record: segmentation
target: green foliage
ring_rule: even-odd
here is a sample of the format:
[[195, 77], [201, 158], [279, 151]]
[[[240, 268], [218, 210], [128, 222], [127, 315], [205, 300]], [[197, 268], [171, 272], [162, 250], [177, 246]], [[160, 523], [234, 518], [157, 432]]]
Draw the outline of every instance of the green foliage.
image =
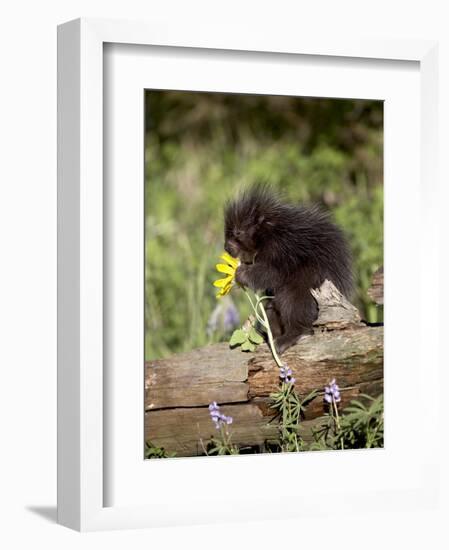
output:
[[172, 458], [176, 456], [176, 453], [167, 453], [164, 448], [155, 446], [150, 440], [145, 443], [145, 454], [144, 452], [145, 459], [168, 458]]
[[374, 448], [383, 447], [384, 435], [384, 426], [383, 395], [375, 399], [367, 395], [360, 396], [369, 402], [368, 406], [358, 400], [353, 400], [349, 406], [345, 408], [341, 424], [340, 436], [343, 440], [346, 448]]
[[204, 450], [208, 456], [227, 455], [235, 455], [239, 454], [239, 450], [236, 446], [231, 443], [231, 436], [225, 433], [223, 429], [221, 429], [220, 437], [211, 437], [211, 439]]
[[233, 332], [229, 342], [230, 347], [234, 347], [240, 345], [241, 345], [247, 341], [248, 337], [247, 333], [242, 329], [238, 329]]
[[318, 394], [315, 390], [301, 400], [299, 396], [296, 392], [293, 384], [282, 383], [279, 391], [270, 395], [271, 404], [270, 407], [276, 409], [277, 413], [276, 417], [279, 421], [280, 443], [279, 441], [280, 450], [284, 452], [292, 452], [306, 450], [306, 445], [299, 434], [299, 430], [301, 418], [305, 411], [305, 406], [315, 399]]
[[373, 273], [383, 264], [383, 188], [379, 186], [370, 189], [362, 185], [359, 192], [346, 200], [334, 210], [336, 220], [346, 232], [350, 241], [355, 262], [356, 294], [354, 302], [364, 314], [366, 320], [370, 322], [382, 321], [378, 308], [370, 300], [367, 295], [367, 291], [371, 284]]
[[262, 344], [264, 341], [263, 337], [260, 335], [254, 327], [251, 327], [248, 338], [253, 344], [258, 345]]
[[[318, 203], [332, 212], [336, 220], [348, 233], [353, 251], [356, 280], [357, 304], [368, 321], [380, 321], [379, 312], [365, 297], [372, 274], [382, 263], [383, 229], [382, 215], [383, 209], [382, 170], [383, 114], [382, 102], [370, 101], [148, 91], [146, 99], [145, 198], [145, 353], [147, 360], [191, 349], [228, 337], [218, 332], [209, 336], [206, 329], [208, 320], [216, 304], [215, 293], [212, 283], [216, 275], [213, 268], [223, 248], [222, 206], [239, 186], [261, 180], [268, 181], [290, 200]], [[233, 299], [243, 318], [251, 312], [242, 292], [232, 291]]]
[[233, 348], [239, 346], [241, 347], [241, 351], [247, 351], [254, 352], [256, 349], [256, 347], [264, 342], [263, 338], [252, 325], [247, 331], [245, 328], [235, 330], [233, 333], [229, 342], [230, 347]]
[[310, 450], [340, 449], [340, 448], [349, 449], [374, 448], [383, 447], [384, 435], [383, 395], [375, 399], [362, 393], [361, 398], [368, 403], [366, 404], [358, 400], [353, 400], [343, 411], [339, 418], [339, 423], [335, 423], [335, 418], [332, 411], [327, 415], [322, 424], [314, 433], [315, 442], [311, 444]]
[[[314, 441], [310, 442], [305, 441], [300, 434], [301, 422], [305, 415], [308, 405], [319, 396], [318, 391], [313, 391], [303, 398], [298, 395], [293, 384], [281, 383], [279, 390], [270, 395], [271, 407], [277, 411], [274, 419], [279, 422], [279, 440], [275, 442], [271, 441], [263, 452], [296, 452], [307, 451], [382, 448], [384, 443], [384, 425], [383, 396], [374, 398], [364, 394], [359, 395], [361, 400], [352, 400], [349, 405], [338, 414], [332, 406], [322, 419], [321, 425], [313, 431]], [[208, 455], [232, 455], [239, 454], [239, 448], [231, 442], [232, 434], [224, 423], [220, 428], [218, 437], [212, 437], [205, 447], [202, 442], [204, 452]]]
[[257, 346], [248, 339], [241, 345], [241, 351], [246, 352], [254, 352]]

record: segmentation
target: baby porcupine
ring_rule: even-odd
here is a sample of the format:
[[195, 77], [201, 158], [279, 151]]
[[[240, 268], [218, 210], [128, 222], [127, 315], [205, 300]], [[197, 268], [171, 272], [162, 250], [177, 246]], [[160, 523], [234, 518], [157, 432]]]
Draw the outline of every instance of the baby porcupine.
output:
[[274, 298], [265, 303], [268, 317], [278, 353], [282, 353], [297, 342], [302, 335], [312, 333], [312, 326], [318, 315], [318, 306], [309, 289], [319, 288], [327, 278], [347, 297], [351, 297], [352, 281], [351, 256], [343, 231], [330, 220], [328, 215], [318, 208], [284, 203], [267, 185], [255, 185], [242, 192], [225, 206], [225, 250], [234, 257], [239, 258], [241, 263], [236, 272], [236, 281], [241, 285], [271, 294]]

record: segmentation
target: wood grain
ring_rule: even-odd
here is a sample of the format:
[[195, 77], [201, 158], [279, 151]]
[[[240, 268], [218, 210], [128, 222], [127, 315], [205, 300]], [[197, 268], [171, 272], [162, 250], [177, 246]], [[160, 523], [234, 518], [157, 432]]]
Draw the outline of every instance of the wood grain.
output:
[[228, 343], [220, 343], [173, 356], [167, 359], [148, 361], [145, 366], [145, 410], [207, 405], [212, 401], [227, 403], [247, 401], [248, 397], [248, 356], [239, 350], [230, 350]]

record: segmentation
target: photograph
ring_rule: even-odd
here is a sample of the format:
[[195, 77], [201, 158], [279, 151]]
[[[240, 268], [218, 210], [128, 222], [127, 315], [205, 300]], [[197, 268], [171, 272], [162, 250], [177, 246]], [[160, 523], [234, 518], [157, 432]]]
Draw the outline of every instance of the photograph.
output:
[[383, 367], [383, 320], [384, 102], [379, 100], [303, 97], [164, 90], [145, 90], [145, 225], [144, 352], [145, 414], [144, 459], [384, 448]]

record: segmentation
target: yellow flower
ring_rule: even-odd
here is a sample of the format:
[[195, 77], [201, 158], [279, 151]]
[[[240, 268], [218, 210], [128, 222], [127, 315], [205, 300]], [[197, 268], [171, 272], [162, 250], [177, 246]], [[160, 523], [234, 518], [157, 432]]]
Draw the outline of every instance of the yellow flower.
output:
[[236, 270], [240, 263], [238, 259], [232, 257], [226, 251], [219, 257], [227, 263], [220, 263], [216, 265], [217, 271], [226, 275], [224, 278], [216, 280], [213, 284], [220, 289], [216, 296], [218, 298], [222, 297], [229, 293], [234, 283], [235, 275]]

